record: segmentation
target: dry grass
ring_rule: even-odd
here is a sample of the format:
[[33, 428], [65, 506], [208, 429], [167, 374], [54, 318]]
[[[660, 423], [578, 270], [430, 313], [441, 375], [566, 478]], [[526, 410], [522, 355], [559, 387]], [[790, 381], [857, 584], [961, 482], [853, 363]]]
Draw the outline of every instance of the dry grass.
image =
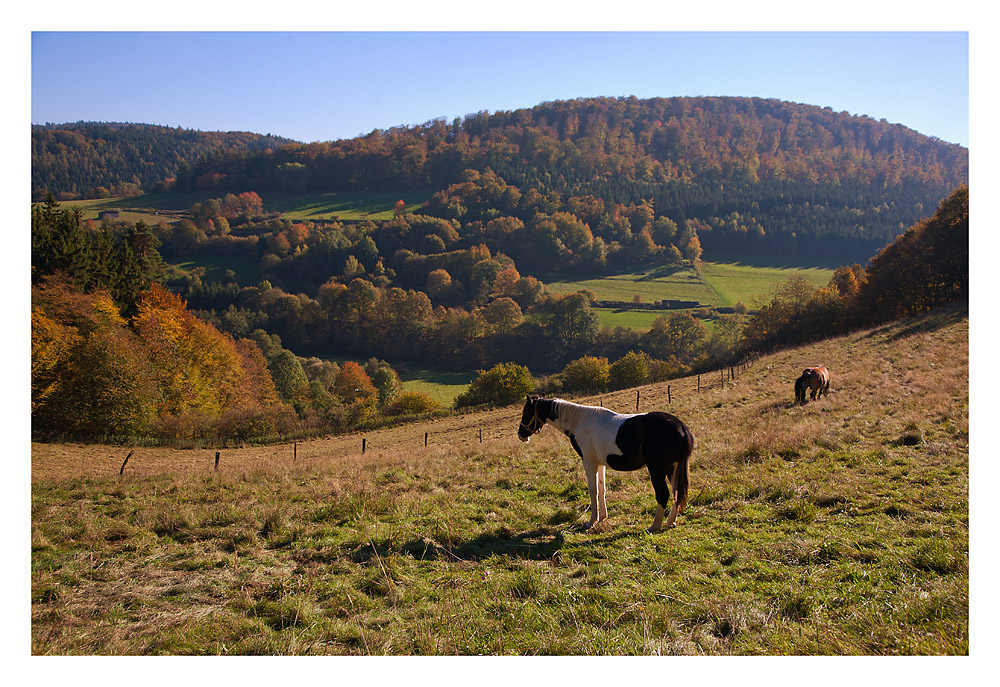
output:
[[[98, 446], [32, 445], [32, 652], [36, 654], [346, 654], [757, 654], [962, 654], [968, 652], [968, 313], [953, 308], [919, 321], [880, 328], [765, 357], [731, 384], [696, 392], [697, 379], [671, 381], [671, 410], [687, 422], [696, 436], [690, 505], [675, 530], [651, 537], [641, 533], [652, 513], [653, 497], [643, 473], [608, 474], [609, 519], [587, 534], [579, 531], [589, 503], [579, 462], [563, 436], [547, 430], [526, 446], [514, 438], [519, 409], [513, 407], [371, 432], [362, 456], [360, 436], [319, 439], [292, 445], [224, 450], [216, 474], [213, 451], [137, 448], [122, 477], [118, 473], [127, 450]], [[793, 404], [792, 382], [804, 366], [825, 363], [833, 372], [830, 397], [801, 406]], [[630, 412], [635, 406], [635, 389], [583, 400]], [[640, 388], [641, 409], [666, 408], [666, 384]]]

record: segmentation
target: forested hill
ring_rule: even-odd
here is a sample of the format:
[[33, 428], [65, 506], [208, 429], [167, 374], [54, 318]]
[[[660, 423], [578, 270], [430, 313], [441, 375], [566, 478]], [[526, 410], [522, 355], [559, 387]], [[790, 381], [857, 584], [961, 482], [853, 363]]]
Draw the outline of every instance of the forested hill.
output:
[[258, 151], [276, 148], [293, 141], [286, 138], [246, 132], [208, 132], [144, 124], [79, 122], [67, 124], [32, 125], [32, 190], [34, 199], [43, 198], [48, 191], [63, 197], [128, 196], [150, 191], [164, 180], [175, 176], [181, 167], [192, 165], [200, 158], [215, 151], [236, 150]]
[[[225, 192], [258, 191], [312, 192], [342, 190], [398, 191], [422, 188], [437, 191], [462, 181], [465, 170], [491, 171], [525, 197], [531, 191], [541, 198], [530, 210], [568, 210], [567, 199], [593, 197], [610, 204], [635, 205], [648, 201], [657, 214], [682, 225], [689, 219], [707, 249], [717, 245], [743, 249], [869, 256], [929, 212], [951, 189], [968, 180], [968, 150], [895, 124], [820, 107], [757, 98], [703, 97], [658, 99], [600, 98], [553, 102], [511, 112], [477, 113], [452, 122], [436, 120], [417, 126], [378, 130], [362, 137], [323, 143], [295, 144], [256, 154], [236, 150], [206, 158], [178, 174], [175, 189], [216, 188]], [[456, 202], [449, 218], [467, 222], [463, 202]], [[510, 208], [494, 207], [493, 213], [510, 214]]]
[[[820, 107], [759, 98], [715, 97], [640, 99], [629, 97], [548, 102], [526, 110], [475, 113], [448, 123], [444, 118], [418, 125], [381, 130], [357, 138], [306, 144], [247, 133], [211, 133], [142, 125], [83, 124], [33, 127], [32, 182], [37, 200], [47, 191], [96, 196], [168, 190], [201, 191], [212, 196], [246, 192], [300, 194], [339, 191], [395, 192], [422, 190], [435, 197], [423, 212], [476, 229], [475, 223], [506, 217], [531, 225], [541, 214], [572, 213], [604, 240], [625, 247], [642, 228], [618, 226], [620, 209], [642, 207], [677, 226], [681, 233], [697, 235], [704, 250], [831, 257], [862, 262], [932, 211], [951, 190], [968, 181], [968, 150], [892, 123]], [[471, 169], [507, 194], [493, 198], [479, 183], [469, 186]]]

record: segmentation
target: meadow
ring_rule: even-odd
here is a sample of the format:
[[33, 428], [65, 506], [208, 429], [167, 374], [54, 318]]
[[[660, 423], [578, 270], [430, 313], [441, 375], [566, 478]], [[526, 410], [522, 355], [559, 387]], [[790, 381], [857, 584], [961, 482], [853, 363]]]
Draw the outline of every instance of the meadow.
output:
[[[357, 435], [223, 451], [216, 471], [212, 451], [138, 447], [119, 475], [127, 447], [33, 444], [31, 500], [31, 652], [36, 655], [72, 654], [649, 655], [961, 655], [969, 652], [969, 417], [967, 308], [953, 307], [928, 316], [764, 356], [734, 378], [691, 378], [578, 400], [626, 411], [662, 408], [682, 417], [695, 434], [690, 505], [673, 530], [646, 535], [655, 502], [645, 473], [608, 473], [608, 520], [583, 533], [589, 502], [580, 462], [565, 438], [549, 428], [524, 445], [515, 438], [519, 406], [446, 417]], [[823, 362], [833, 372], [830, 396], [799, 407], [793, 403], [792, 383], [803, 366]]]
[[[643, 303], [667, 300], [695, 301], [702, 307], [725, 307], [741, 303], [748, 307], [759, 306], [771, 296], [777, 287], [793, 275], [801, 275], [818, 287], [826, 287], [835, 269], [828, 266], [796, 266], [792, 264], [754, 264], [732, 260], [720, 255], [717, 261], [704, 260], [696, 266], [652, 266], [626, 273], [595, 278], [545, 282], [554, 293], [571, 293], [584, 289], [592, 291], [598, 300], [632, 302], [637, 294]], [[641, 331], [649, 330], [652, 323], [663, 311], [621, 308], [597, 308], [602, 326], [625, 326]]]
[[[425, 204], [430, 197], [430, 192], [408, 192], [393, 194], [389, 193], [337, 192], [304, 195], [291, 193], [269, 192], [261, 196], [266, 212], [281, 212], [285, 218], [293, 221], [316, 220], [391, 220], [394, 216], [394, 204], [401, 199], [405, 202], [407, 213]], [[162, 220], [172, 221], [186, 215], [193, 205], [223, 195], [220, 191], [200, 191], [196, 192], [151, 194], [128, 198], [93, 199], [61, 202], [64, 207], [79, 208], [84, 219], [97, 220], [99, 212], [107, 210], [120, 210], [120, 219], [134, 222], [141, 220], [152, 226]]]

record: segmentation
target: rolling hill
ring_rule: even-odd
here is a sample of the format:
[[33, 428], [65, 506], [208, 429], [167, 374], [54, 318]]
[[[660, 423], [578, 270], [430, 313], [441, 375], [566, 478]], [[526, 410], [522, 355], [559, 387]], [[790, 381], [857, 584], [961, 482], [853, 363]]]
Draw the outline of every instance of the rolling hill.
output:
[[[367, 433], [365, 454], [358, 435], [224, 452], [216, 473], [211, 452], [138, 447], [120, 477], [121, 456], [106, 448], [42, 443], [32, 445], [32, 652], [36, 654], [266, 653], [271, 654], [968, 654], [969, 641], [969, 414], [967, 306], [959, 304], [923, 316], [763, 357], [735, 377], [678, 380], [638, 389], [642, 409], [666, 408], [685, 419], [695, 435], [690, 504], [675, 529], [652, 537], [643, 534], [654, 500], [644, 473], [608, 473], [609, 519], [587, 534], [578, 531], [589, 504], [579, 462], [565, 438], [550, 429], [524, 445], [515, 439], [518, 406]], [[831, 395], [800, 407], [793, 404], [792, 381], [803, 366], [823, 362], [832, 370]], [[588, 399], [622, 411], [634, 410], [636, 389]]]

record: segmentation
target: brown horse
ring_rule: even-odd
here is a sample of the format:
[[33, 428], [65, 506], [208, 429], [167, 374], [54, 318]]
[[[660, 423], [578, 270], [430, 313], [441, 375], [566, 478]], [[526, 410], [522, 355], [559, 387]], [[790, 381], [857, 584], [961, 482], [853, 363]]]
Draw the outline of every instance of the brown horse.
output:
[[800, 377], [795, 381], [795, 392], [796, 402], [803, 404], [806, 402], [806, 391], [809, 390], [811, 399], [814, 400], [829, 392], [830, 374], [826, 367], [821, 365], [816, 367], [810, 367], [805, 369]]

